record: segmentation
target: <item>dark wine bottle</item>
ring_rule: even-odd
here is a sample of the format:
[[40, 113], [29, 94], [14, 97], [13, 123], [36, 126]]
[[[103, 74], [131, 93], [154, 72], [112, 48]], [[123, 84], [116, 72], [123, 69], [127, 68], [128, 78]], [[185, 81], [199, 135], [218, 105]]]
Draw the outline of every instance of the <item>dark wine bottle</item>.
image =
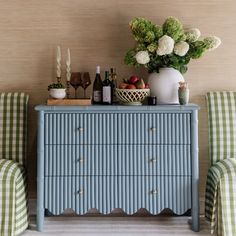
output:
[[105, 71], [105, 80], [103, 81], [102, 100], [102, 101], [104, 105], [111, 105], [112, 103], [112, 95], [113, 97], [112, 93], [112, 89], [113, 85], [109, 78], [109, 71]]
[[118, 103], [118, 99], [116, 95], [117, 81], [117, 77], [116, 70], [113, 66], [111, 69], [110, 67], [110, 75], [111, 81], [113, 85], [112, 90], [113, 98], [113, 102], [114, 104]]
[[92, 98], [93, 104], [101, 104], [102, 102], [102, 93], [103, 85], [102, 80], [100, 74], [100, 66], [97, 66], [96, 69], [96, 74], [95, 79], [93, 85], [93, 93]]

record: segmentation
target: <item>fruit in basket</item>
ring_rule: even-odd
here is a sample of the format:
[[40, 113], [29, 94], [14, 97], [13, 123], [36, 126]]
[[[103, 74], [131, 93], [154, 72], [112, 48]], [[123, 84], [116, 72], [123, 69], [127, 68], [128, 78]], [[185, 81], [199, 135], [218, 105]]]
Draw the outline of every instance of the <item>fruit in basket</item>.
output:
[[144, 89], [145, 88], [145, 84], [143, 80], [144, 79], [140, 79], [135, 85], [137, 89]]
[[134, 84], [131, 84], [127, 85], [126, 89], [136, 89], [136, 86]]
[[129, 84], [125, 83], [121, 83], [119, 86], [120, 89], [126, 89]]
[[134, 75], [130, 77], [129, 82], [131, 84], [136, 84], [139, 80], [140, 79], [136, 76]]
[[148, 84], [145, 84], [144, 80], [135, 75], [133, 75], [128, 79], [123, 79], [123, 83], [122, 81], [118, 87], [120, 89], [148, 89], [150, 88]]

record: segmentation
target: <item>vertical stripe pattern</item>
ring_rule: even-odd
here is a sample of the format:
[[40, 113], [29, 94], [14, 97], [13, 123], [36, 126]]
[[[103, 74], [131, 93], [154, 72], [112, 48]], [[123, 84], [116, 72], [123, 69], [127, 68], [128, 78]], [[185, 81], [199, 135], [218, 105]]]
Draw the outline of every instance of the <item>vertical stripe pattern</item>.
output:
[[191, 164], [190, 145], [109, 145], [46, 145], [45, 156], [45, 176], [89, 175], [191, 175]]
[[71, 208], [78, 214], [84, 214], [89, 210], [94, 208], [104, 214], [108, 214], [118, 207], [128, 214], [133, 214], [143, 207], [153, 214], [158, 214], [167, 207], [177, 214], [184, 214], [188, 209], [193, 209], [192, 194], [192, 151], [193, 147], [197, 149], [192, 142], [191, 124], [194, 110], [198, 107], [181, 107], [176, 110], [174, 105], [172, 110], [152, 109], [142, 108], [129, 111], [127, 107], [118, 107], [114, 110], [96, 107], [72, 109], [59, 108], [49, 107], [40, 110], [39, 128], [40, 132], [39, 158], [40, 174], [37, 179], [40, 187], [38, 194], [43, 196], [38, 204], [38, 229], [43, 230], [43, 210], [47, 208], [52, 214], [59, 215], [67, 208]]
[[102, 113], [83, 113], [79, 114], [73, 113], [47, 113], [45, 116], [45, 143], [48, 144], [123, 144], [190, 144], [191, 140], [190, 131], [190, 113], [165, 113], [161, 114], [157, 113], [130, 113], [126, 114], [118, 113], [120, 114]]
[[84, 177], [79, 176], [75, 177], [45, 177], [45, 207], [52, 213], [56, 215], [63, 213], [64, 209], [69, 208], [73, 209], [78, 214], [85, 214], [89, 209], [96, 208], [100, 213], [107, 214], [116, 208], [120, 208], [128, 214], [133, 214], [141, 208], [145, 208], [152, 214], [157, 214], [167, 208], [172, 209], [175, 214], [182, 214], [191, 208], [191, 177], [177, 176], [170, 177], [142, 176], [86, 176]]

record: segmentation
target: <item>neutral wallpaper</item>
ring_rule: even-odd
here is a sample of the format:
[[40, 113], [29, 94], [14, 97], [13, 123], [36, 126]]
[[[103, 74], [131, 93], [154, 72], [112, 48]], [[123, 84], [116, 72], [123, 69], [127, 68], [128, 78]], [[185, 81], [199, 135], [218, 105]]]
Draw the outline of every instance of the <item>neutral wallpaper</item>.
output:
[[[216, 51], [209, 53], [202, 59], [193, 61], [189, 64], [189, 70], [184, 76], [189, 85], [191, 92], [190, 101], [201, 105], [199, 116], [200, 170], [200, 196], [204, 197], [205, 180], [208, 167], [208, 155], [207, 122], [206, 106], [204, 97], [207, 91], [214, 90], [236, 90], [236, 81], [235, 77], [236, 65], [236, 0], [230, 0], [139, 0], [27, 0], [22, 1], [16, 0], [6, 1], [0, 0], [0, 91], [23, 91], [30, 94], [29, 123], [28, 165], [30, 196], [35, 196], [36, 190], [36, 126], [37, 118], [34, 106], [45, 102], [48, 95], [47, 85], [55, 80], [55, 57], [57, 44], [62, 47], [63, 63], [65, 63], [65, 56], [67, 48], [71, 48], [72, 66], [72, 71], [89, 71], [94, 79], [95, 65], [100, 65], [103, 71], [111, 66], [116, 67], [119, 79], [135, 74], [141, 75], [146, 79], [148, 74], [143, 70], [136, 70], [123, 64], [124, 53], [134, 44], [128, 24], [131, 19], [136, 16], [142, 16], [161, 24], [167, 16], [176, 16], [188, 27], [196, 27], [200, 29], [203, 35], [218, 35], [222, 40], [222, 45]], [[82, 88], [78, 89], [82, 96]], [[65, 72], [62, 73], [65, 80]], [[65, 64], [62, 69], [65, 71]]]

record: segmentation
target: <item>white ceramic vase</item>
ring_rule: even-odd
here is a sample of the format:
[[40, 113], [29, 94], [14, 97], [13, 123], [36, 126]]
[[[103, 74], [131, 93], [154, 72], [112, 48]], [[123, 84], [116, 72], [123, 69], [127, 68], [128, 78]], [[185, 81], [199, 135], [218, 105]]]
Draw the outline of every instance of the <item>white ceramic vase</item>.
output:
[[66, 94], [66, 89], [62, 88], [61, 89], [57, 88], [59, 89], [51, 89], [49, 90], [49, 94], [52, 98], [57, 99], [61, 99], [65, 98]]
[[177, 70], [173, 68], [161, 68], [158, 73], [154, 72], [149, 75], [148, 81], [150, 88], [151, 96], [156, 96], [157, 98], [157, 104], [179, 104], [178, 92], [179, 84], [180, 81], [184, 82], [184, 79], [181, 73]]

